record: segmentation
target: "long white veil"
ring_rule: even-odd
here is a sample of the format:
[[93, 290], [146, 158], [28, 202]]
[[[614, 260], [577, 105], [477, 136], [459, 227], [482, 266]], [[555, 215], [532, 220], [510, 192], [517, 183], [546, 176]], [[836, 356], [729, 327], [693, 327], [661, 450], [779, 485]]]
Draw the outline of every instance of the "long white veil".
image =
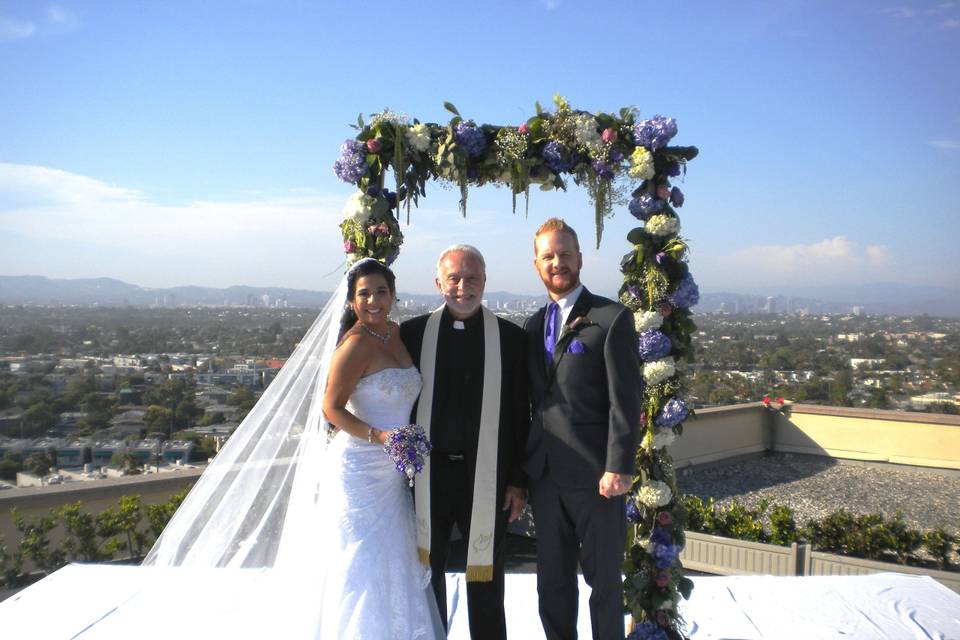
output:
[[330, 362], [336, 345], [341, 317], [347, 297], [347, 274], [272, 383], [200, 477], [145, 558], [143, 565], [211, 567], [263, 567], [300, 566], [323, 547], [317, 533], [324, 530], [315, 519], [323, 517], [324, 488], [320, 482], [327, 437], [321, 405]]

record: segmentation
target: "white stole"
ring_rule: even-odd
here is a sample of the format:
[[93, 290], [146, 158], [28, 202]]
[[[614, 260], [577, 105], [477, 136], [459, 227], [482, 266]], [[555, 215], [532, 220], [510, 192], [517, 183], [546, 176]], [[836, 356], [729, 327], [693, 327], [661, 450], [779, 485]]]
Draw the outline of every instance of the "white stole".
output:
[[[493, 581], [493, 546], [498, 502], [496, 493], [497, 485], [497, 454], [499, 431], [502, 375], [499, 326], [496, 316], [485, 307], [481, 307], [484, 339], [484, 365], [482, 398], [470, 530], [467, 534], [468, 545], [466, 575], [467, 581]], [[420, 363], [423, 386], [419, 400], [416, 420], [430, 439], [439, 329], [444, 306], [430, 314], [425, 328], [420, 356]], [[415, 501], [418, 555], [423, 564], [429, 566], [429, 553], [431, 546], [430, 509], [430, 485], [431, 461], [427, 456], [420, 480], [415, 485]]]

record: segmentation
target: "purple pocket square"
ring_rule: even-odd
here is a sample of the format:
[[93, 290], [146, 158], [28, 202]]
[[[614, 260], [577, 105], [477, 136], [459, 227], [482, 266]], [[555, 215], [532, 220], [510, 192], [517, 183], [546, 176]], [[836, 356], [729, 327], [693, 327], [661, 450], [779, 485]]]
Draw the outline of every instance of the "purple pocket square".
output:
[[585, 352], [586, 350], [582, 342], [576, 339], [573, 339], [568, 346], [565, 353], [580, 354]]

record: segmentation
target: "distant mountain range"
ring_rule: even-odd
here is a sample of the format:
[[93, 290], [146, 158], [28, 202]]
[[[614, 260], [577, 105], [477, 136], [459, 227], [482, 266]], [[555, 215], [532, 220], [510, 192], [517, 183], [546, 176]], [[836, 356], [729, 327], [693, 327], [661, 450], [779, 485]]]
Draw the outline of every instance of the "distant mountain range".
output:
[[[234, 286], [226, 288], [187, 286], [164, 288], [146, 288], [109, 278], [81, 279], [56, 279], [39, 276], [0, 276], [0, 304], [27, 305], [133, 306], [137, 307], [218, 306], [281, 306], [315, 308], [323, 307], [331, 293], [275, 287]], [[769, 296], [728, 292], [703, 292], [696, 311], [702, 313], [779, 313], [805, 310], [810, 313], [849, 313], [857, 306], [866, 314], [928, 315], [960, 317], [960, 290], [926, 286], [921, 287], [890, 283], [786, 289]], [[504, 292], [487, 292], [485, 297], [491, 307], [524, 308], [541, 304], [545, 297]], [[440, 301], [436, 294], [409, 294], [401, 292], [398, 297], [414, 304], [433, 305]]]
[[[332, 292], [272, 287], [233, 286], [224, 288], [185, 286], [165, 288], [147, 288], [110, 278], [78, 279], [56, 279], [39, 276], [0, 276], [0, 304], [48, 306], [52, 305], [161, 307], [196, 306], [283, 306], [303, 308], [320, 308], [327, 302]], [[535, 296], [502, 292], [487, 292], [485, 297], [492, 306], [509, 304], [511, 308], [542, 303], [546, 296]], [[397, 295], [403, 301], [409, 301], [416, 305], [436, 305], [440, 299], [438, 294], [410, 294], [401, 292]]]

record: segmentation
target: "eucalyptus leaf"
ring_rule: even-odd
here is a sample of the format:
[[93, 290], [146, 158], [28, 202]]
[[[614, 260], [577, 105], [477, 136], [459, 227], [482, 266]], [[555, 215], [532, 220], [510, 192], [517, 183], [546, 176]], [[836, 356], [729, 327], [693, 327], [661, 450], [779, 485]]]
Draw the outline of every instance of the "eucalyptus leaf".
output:
[[449, 101], [445, 101], [443, 104], [444, 108], [455, 115], [460, 117], [460, 114], [456, 107]]

